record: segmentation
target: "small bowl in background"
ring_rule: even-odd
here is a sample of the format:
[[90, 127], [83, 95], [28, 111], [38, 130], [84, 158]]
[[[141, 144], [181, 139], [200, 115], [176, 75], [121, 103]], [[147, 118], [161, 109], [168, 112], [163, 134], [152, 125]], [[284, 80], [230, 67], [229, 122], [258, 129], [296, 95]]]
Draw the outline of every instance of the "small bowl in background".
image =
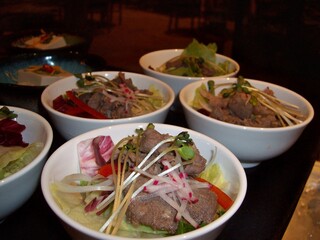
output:
[[53, 140], [53, 133], [50, 124], [41, 116], [31, 111], [24, 109], [11, 106], [7, 106], [10, 110], [15, 112], [18, 115], [17, 119], [18, 123], [25, 125], [26, 129], [22, 132], [23, 140], [28, 143], [41, 142], [44, 144], [42, 151], [39, 154], [32, 162], [17, 172], [1, 180], [0, 181], [0, 221], [4, 219], [24, 204], [32, 195], [38, 185], [42, 169], [44, 165]]
[[[290, 103], [298, 106], [306, 118], [302, 123], [291, 126], [271, 128], [263, 128], [242, 126], [225, 122], [212, 118], [201, 113], [192, 108], [190, 104], [194, 97], [196, 89], [202, 84], [207, 85], [208, 80], [190, 83], [181, 90], [179, 97], [188, 125], [192, 129], [207, 135], [217, 140], [231, 150], [240, 160], [244, 167], [253, 167], [264, 161], [278, 156], [288, 150], [299, 138], [303, 131], [313, 118], [314, 112], [312, 105], [304, 98], [298, 94], [288, 89], [271, 83], [251, 79], [247, 79], [252, 86], [262, 90], [268, 87], [274, 92], [276, 97]], [[216, 84], [225, 83], [233, 83], [238, 80], [235, 78], [219, 78], [214, 80]], [[217, 87], [216, 93], [220, 92], [225, 87]]]
[[[148, 53], [144, 55], [139, 59], [139, 63], [143, 70], [145, 74], [161, 80], [168, 84], [168, 85], [172, 87], [177, 97], [182, 88], [188, 84], [192, 82], [207, 79], [213, 79], [217, 77], [189, 77], [179, 76], [163, 73], [155, 70], [165, 63], [171, 59], [180, 55], [183, 51], [183, 49], [169, 49], [165, 50], [161, 50]], [[239, 72], [240, 68], [239, 64], [234, 60], [226, 56], [220, 54], [216, 54], [216, 62], [218, 63], [223, 62], [227, 60], [230, 62], [230, 73], [219, 77], [228, 77], [235, 76]]]
[[[107, 126], [110, 126], [118, 124], [140, 122], [149, 122], [162, 123], [164, 122], [174, 100], [174, 92], [166, 83], [148, 76], [140, 74], [127, 72], [123, 72], [126, 78], [131, 78], [134, 85], [141, 89], [147, 89], [151, 86], [153, 86], [160, 91], [166, 102], [164, 106], [157, 110], [143, 115], [128, 118], [110, 119], [91, 119], [67, 115], [56, 110], [52, 107], [54, 99], [69, 90], [77, 88], [76, 83], [78, 79], [74, 76], [62, 79], [50, 85], [42, 92], [41, 99], [42, 104], [47, 111], [55, 127], [65, 139], [70, 139], [78, 135], [91, 130]], [[92, 73], [102, 75], [110, 79], [113, 79], [117, 76], [119, 72], [113, 71], [92, 72]]]

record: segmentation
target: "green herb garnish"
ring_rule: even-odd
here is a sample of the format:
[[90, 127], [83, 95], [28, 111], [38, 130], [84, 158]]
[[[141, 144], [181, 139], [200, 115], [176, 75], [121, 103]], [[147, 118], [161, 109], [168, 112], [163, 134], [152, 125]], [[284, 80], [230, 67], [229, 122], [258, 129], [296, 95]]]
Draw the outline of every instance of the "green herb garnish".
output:
[[11, 119], [13, 119], [17, 117], [17, 113], [16, 115], [13, 110], [12, 112], [8, 107], [4, 106], [0, 109], [0, 120], [8, 118]]

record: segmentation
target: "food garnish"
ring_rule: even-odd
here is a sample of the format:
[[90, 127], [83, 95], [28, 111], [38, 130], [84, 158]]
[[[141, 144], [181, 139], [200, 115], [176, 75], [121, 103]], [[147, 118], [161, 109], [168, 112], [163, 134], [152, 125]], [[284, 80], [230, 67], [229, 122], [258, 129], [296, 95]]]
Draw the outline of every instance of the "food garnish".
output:
[[78, 88], [67, 91], [65, 94], [58, 97], [53, 101], [53, 108], [59, 111], [70, 115], [89, 118], [102, 119], [113, 119], [137, 116], [152, 112], [163, 106], [165, 102], [160, 92], [153, 86], [148, 89], [139, 89], [135, 86], [130, 78], [126, 79], [124, 73], [120, 72], [117, 77], [111, 80], [102, 75], [90, 73], [84, 74], [76, 74]]
[[35, 72], [42, 74], [47, 74], [54, 75], [59, 74], [63, 71], [62, 70], [59, 66], [52, 66], [48, 64], [43, 64], [41, 68], [38, 68]]
[[[195, 96], [191, 104], [191, 106], [200, 112], [211, 117], [224, 121], [241, 125], [260, 127], [279, 127], [292, 126], [301, 123], [305, 117], [296, 105], [289, 103], [274, 96], [272, 89], [268, 88], [260, 90], [253, 86], [241, 76], [239, 76], [236, 82], [230, 83], [215, 84], [214, 80], [209, 80], [206, 85], [202, 84], [196, 91]], [[226, 86], [217, 95], [215, 92], [216, 88]]]

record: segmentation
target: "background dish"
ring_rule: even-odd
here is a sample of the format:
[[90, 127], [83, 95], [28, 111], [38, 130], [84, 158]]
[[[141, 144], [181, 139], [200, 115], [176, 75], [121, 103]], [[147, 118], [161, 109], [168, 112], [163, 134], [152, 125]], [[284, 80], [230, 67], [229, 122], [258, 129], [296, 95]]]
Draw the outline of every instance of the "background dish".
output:
[[[17, 77], [17, 73], [19, 69], [25, 68], [34, 65], [40, 65], [47, 64], [52, 65], [59, 66], [66, 71], [74, 74], [98, 70], [103, 63], [102, 60], [97, 58], [95, 59], [84, 56], [82, 54], [69, 52], [70, 53], [29, 53], [21, 54], [3, 59], [0, 63], [0, 84], [18, 85], [16, 81]], [[26, 85], [22, 86], [29, 86], [36, 87], [38, 86]], [[42, 88], [45, 86], [39, 86]]]
[[30, 48], [26, 47], [25, 42], [35, 36], [39, 36], [41, 34], [40, 30], [36, 30], [38, 31], [33, 31], [23, 32], [22, 34], [11, 36], [8, 41], [8, 50], [12, 52], [18, 53], [35, 52], [51, 52], [76, 50], [77, 51], [86, 52], [90, 46], [91, 40], [84, 36], [77, 35], [69, 33], [60, 33], [56, 31], [52, 30], [53, 31], [45, 31], [48, 33], [52, 32], [56, 35], [63, 36], [67, 44], [66, 46], [58, 48], [41, 50], [42, 49], [34, 48]]
[[[184, 49], [168, 49], [164, 50], [161, 50], [148, 53], [142, 56], [139, 60], [139, 64], [145, 74], [154, 77], [163, 81], [171, 86], [175, 92], [177, 97], [182, 88], [188, 84], [192, 82], [207, 79], [213, 79], [221, 77], [229, 77], [236, 76], [240, 70], [239, 64], [234, 60], [226, 56], [219, 54], [215, 53], [216, 59], [216, 63], [220, 63], [222, 62], [229, 61], [230, 63], [229, 69], [230, 73], [223, 75], [212, 77], [198, 77], [178, 76], [160, 72], [154, 69], [158, 68], [166, 62], [175, 57], [180, 56]], [[153, 69], [149, 68], [152, 67]]]

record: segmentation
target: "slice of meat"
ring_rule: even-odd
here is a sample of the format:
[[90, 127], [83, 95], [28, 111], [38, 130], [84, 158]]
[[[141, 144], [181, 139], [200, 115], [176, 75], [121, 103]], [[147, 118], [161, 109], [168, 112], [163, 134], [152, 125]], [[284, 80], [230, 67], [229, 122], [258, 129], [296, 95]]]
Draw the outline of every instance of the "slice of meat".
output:
[[[130, 223], [134, 225], [138, 225], [142, 224], [150, 227], [155, 230], [163, 230], [169, 233], [174, 234], [178, 227], [178, 221], [176, 221], [176, 217], [177, 211], [166, 202], [162, 198], [158, 196], [154, 196], [147, 193], [142, 192], [131, 202], [127, 210], [126, 215], [127, 219]], [[198, 198], [198, 201], [194, 203], [188, 203], [187, 209], [194, 220], [199, 224], [203, 223], [207, 224], [213, 221], [214, 219], [217, 208], [217, 198], [215, 194], [208, 189], [194, 189], [193, 191], [194, 195]]]
[[207, 189], [194, 189], [193, 191], [194, 195], [198, 198], [197, 202], [192, 204], [188, 204], [187, 209], [189, 212], [191, 216], [198, 224], [202, 223], [207, 224], [213, 221], [217, 210], [217, 198], [216, 194]]
[[185, 165], [185, 172], [189, 175], [197, 175], [204, 171], [206, 164], [206, 159], [201, 156], [198, 149], [194, 147], [194, 150], [196, 153], [192, 163], [190, 164]]
[[[146, 153], [150, 152], [151, 149], [161, 141], [170, 137], [168, 134], [162, 134], [155, 130], [156, 129], [149, 128], [147, 129], [146, 129], [142, 135], [140, 145], [140, 151]], [[169, 146], [167, 145], [169, 144], [163, 144], [157, 151], [158, 153], [162, 151]]]
[[177, 213], [177, 211], [159, 197], [147, 198], [148, 193], [140, 193], [130, 204], [126, 212], [127, 220], [134, 225], [139, 225], [141, 224], [149, 226], [156, 230], [164, 230], [172, 234], [176, 232], [178, 226], [178, 222], [174, 220]]
[[251, 117], [253, 109], [253, 105], [249, 103], [250, 97], [250, 95], [242, 92], [237, 92], [232, 96], [230, 97], [228, 106], [230, 110], [233, 114], [237, 116], [241, 119], [246, 119]]

